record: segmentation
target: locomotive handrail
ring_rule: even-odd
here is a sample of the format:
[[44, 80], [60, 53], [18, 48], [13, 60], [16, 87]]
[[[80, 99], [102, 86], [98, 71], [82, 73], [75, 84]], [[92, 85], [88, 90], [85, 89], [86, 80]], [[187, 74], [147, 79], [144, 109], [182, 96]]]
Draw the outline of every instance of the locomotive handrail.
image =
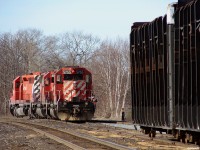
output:
[[93, 90], [87, 90], [85, 91], [90, 91], [90, 96], [88, 97], [92, 102], [95, 98], [95, 97], [93, 93]]
[[50, 91], [45, 91], [44, 93], [47, 93], [47, 97], [46, 94], [45, 95], [45, 103], [48, 99], [49, 97], [50, 99]]
[[[11, 101], [10, 104], [13, 103], [11, 104], [16, 104], [16, 93], [21, 93], [18, 91], [14, 91], [14, 92], [13, 96], [12, 94], [13, 98], [15, 98], [15, 100], [9, 100]], [[19, 97], [18, 98], [19, 100]]]
[[[46, 118], [48, 115], [47, 110], [48, 106], [47, 108], [47, 102], [48, 104], [47, 98], [45, 98], [46, 106]], [[47, 96], [48, 94], [48, 98], [49, 98], [49, 91], [45, 91], [47, 94], [48, 92]]]
[[59, 97], [57, 101], [57, 115], [58, 113], [58, 104], [60, 100], [60, 94], [61, 90], [57, 90], [59, 93]]

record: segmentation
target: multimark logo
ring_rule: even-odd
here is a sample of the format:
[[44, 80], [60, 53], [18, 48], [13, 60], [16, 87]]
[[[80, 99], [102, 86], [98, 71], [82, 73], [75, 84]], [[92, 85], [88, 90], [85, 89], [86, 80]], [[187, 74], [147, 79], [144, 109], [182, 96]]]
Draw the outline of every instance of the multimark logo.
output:
[[40, 98], [40, 77], [42, 76], [38, 75], [34, 77], [33, 91], [33, 97], [35, 102], [38, 102]]

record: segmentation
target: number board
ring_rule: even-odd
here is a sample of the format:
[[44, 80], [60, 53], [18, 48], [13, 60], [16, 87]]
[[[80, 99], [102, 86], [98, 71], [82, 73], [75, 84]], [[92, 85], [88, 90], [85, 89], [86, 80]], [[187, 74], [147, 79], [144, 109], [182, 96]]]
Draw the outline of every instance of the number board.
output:
[[71, 71], [69, 70], [65, 70], [64, 69], [63, 74], [71, 74]]

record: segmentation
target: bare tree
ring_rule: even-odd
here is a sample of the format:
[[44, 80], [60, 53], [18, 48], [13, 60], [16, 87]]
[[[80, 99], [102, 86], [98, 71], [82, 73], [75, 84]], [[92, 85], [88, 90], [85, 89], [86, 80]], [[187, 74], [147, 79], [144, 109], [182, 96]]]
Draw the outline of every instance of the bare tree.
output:
[[89, 34], [85, 34], [81, 32], [74, 32], [70, 33], [66, 33], [61, 36], [61, 49], [63, 49], [66, 56], [66, 58], [70, 64], [71, 65], [76, 65], [87, 66], [87, 64], [91, 58], [94, 52], [97, 48], [99, 45], [100, 40], [96, 37], [93, 36]]
[[43, 59], [41, 59], [43, 51], [41, 48], [43, 43], [43, 35], [41, 31], [34, 29], [30, 29], [28, 30], [21, 30], [16, 33], [15, 38], [16, 43], [18, 46], [20, 50], [21, 54], [23, 60], [26, 65], [27, 68], [26, 73], [29, 73], [35, 71], [35, 70], [40, 71], [41, 71], [41, 62], [39, 62]]
[[26, 30], [20, 30], [14, 34], [6, 33], [0, 34], [0, 98], [1, 110], [5, 112], [5, 106], [8, 102], [12, 88], [12, 81], [16, 76], [36, 71], [45, 71], [68, 65], [78, 65], [89, 68], [93, 74], [93, 78], [94, 88], [96, 96], [99, 100], [97, 104], [97, 111], [101, 116], [107, 114], [107, 117], [119, 118], [122, 108], [124, 108], [128, 98], [130, 86], [129, 78], [130, 74], [129, 69], [129, 49], [128, 42], [123, 40], [118, 39], [115, 42], [107, 41], [100, 43], [100, 39], [89, 34], [85, 34], [81, 32], [66, 33], [59, 36], [44, 36], [41, 31], [34, 29], [30, 29]]
[[6, 111], [5, 107], [9, 100], [10, 93], [11, 91], [11, 86], [12, 80], [14, 77], [20, 70], [17, 69], [17, 59], [19, 55], [18, 51], [16, 49], [15, 51], [13, 50], [14, 44], [14, 38], [11, 34], [7, 33], [0, 35], [0, 73], [0, 103], [2, 107], [2, 112], [6, 112]]
[[43, 47], [44, 52], [43, 59], [43, 64], [42, 62], [44, 69], [42, 70], [48, 71], [46, 70], [56, 69], [62, 66], [65, 66], [66, 65], [65, 60], [63, 57], [63, 53], [64, 53], [62, 49], [60, 49], [60, 38], [59, 38], [56, 36], [47, 36], [46, 38], [45, 36]]
[[[103, 43], [98, 51], [96, 51], [95, 55], [92, 69], [94, 73], [94, 78], [98, 78], [97, 85], [96, 86], [100, 89], [98, 90], [104, 91], [103, 96], [98, 96], [104, 99], [100, 103], [101, 107], [102, 103], [107, 105], [102, 107], [107, 108], [106, 109], [107, 114], [111, 113], [110, 114], [110, 117], [115, 118], [119, 118], [122, 108], [124, 108], [125, 102], [127, 99], [127, 95], [129, 88], [129, 78], [130, 74], [129, 69], [129, 51], [129, 46], [127, 41], [124, 41], [119, 39], [114, 42], [111, 42], [107, 41]], [[101, 79], [101, 81], [98, 80], [99, 79]], [[98, 92], [97, 95], [99, 94]]]
[[[12, 83], [13, 79], [17, 76], [25, 73], [29, 73], [36, 70], [40, 70], [40, 62], [39, 60], [42, 53], [41, 45], [42, 41], [42, 34], [40, 31], [33, 29], [29, 29], [31, 30], [23, 30], [19, 31], [15, 34], [5, 33], [0, 35], [0, 85], [1, 90], [0, 91], [0, 104], [7, 104], [9, 100], [11, 91], [12, 89]], [[5, 108], [4, 111], [6, 110]]]

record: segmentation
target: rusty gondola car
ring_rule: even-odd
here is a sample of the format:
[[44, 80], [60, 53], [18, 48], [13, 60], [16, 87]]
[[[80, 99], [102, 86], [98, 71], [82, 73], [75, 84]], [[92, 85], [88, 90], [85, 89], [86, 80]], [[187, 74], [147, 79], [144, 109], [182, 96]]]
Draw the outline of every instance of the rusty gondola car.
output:
[[187, 1], [181, 0], [177, 3], [169, 4], [167, 15], [157, 18], [151, 22], [137, 22], [133, 24], [131, 28], [130, 41], [131, 74], [132, 104], [132, 118], [134, 123], [140, 125], [144, 132], [149, 134], [151, 136], [155, 136], [155, 131], [166, 131], [174, 134], [174, 136], [185, 142], [198, 142], [200, 138], [200, 0]]

